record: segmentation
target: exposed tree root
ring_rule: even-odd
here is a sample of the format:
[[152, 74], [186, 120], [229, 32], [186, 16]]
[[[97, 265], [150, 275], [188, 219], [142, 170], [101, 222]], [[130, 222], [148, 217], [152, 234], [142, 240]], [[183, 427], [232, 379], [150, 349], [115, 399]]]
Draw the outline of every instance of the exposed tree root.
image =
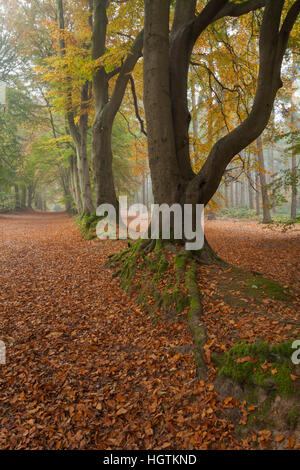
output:
[[206, 263], [215, 263], [220, 261], [206, 241], [203, 249], [197, 252], [187, 251], [181, 245], [161, 240], [140, 240], [130, 244], [126, 250], [110, 257], [108, 265], [116, 269], [114, 276], [120, 276], [122, 287], [131, 292], [136, 292], [138, 301], [148, 313], [154, 314], [154, 319], [158, 308], [162, 310], [166, 315], [175, 317], [186, 309], [188, 322], [193, 338], [195, 360], [199, 377], [206, 377], [205, 354], [206, 333], [204, 323], [202, 319], [202, 309], [201, 296], [197, 283], [197, 272], [199, 264]]

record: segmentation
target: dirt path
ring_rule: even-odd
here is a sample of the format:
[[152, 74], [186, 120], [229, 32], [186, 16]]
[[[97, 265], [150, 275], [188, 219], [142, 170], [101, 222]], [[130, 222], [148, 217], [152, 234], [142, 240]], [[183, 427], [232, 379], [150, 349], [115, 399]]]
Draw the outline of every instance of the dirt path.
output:
[[224, 418], [223, 410], [228, 406], [218, 398], [210, 382], [199, 382], [194, 380], [196, 374], [191, 349], [191, 338], [184, 319], [175, 323], [152, 322], [118, 286], [118, 282], [103, 265], [108, 253], [121, 247], [119, 242], [81, 241], [77, 227], [66, 215], [28, 214], [21, 215], [0, 217], [0, 339], [6, 343], [7, 365], [0, 365], [0, 449], [8, 449], [97, 449], [230, 448], [238, 446], [232, 435], [232, 427]]

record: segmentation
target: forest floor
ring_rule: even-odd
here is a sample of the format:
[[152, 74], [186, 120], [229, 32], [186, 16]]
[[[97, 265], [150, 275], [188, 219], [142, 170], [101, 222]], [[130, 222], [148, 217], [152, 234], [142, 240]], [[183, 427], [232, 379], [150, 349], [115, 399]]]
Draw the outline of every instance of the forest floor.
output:
[[[119, 280], [111, 277], [111, 271], [104, 266], [108, 254], [119, 251], [125, 243], [117, 241], [82, 240], [75, 222], [64, 214], [29, 214], [0, 216], [0, 339], [6, 344], [6, 364], [0, 366], [0, 449], [216, 449], [267, 448], [270, 442], [280, 443], [281, 448], [299, 448], [299, 443], [292, 431], [276, 439], [271, 430], [251, 431], [238, 440], [232, 423], [226, 418], [228, 409], [232, 408], [232, 397], [219, 397], [215, 390], [213, 379], [197, 381], [192, 349], [192, 339], [184, 316], [175, 322], [160, 317], [155, 322], [119, 287]], [[300, 335], [299, 327], [281, 320], [300, 321], [299, 297], [297, 291], [300, 285], [299, 268], [300, 232], [283, 233], [264, 230], [260, 224], [228, 221], [210, 221], [205, 228], [212, 245], [224, 259], [244, 269], [258, 271], [290, 288], [290, 302], [265, 298], [258, 302], [256, 298], [242, 294], [243, 286], [237, 285], [236, 273], [229, 268], [219, 271], [206, 266], [199, 270], [199, 284], [204, 297], [204, 313], [208, 331], [208, 350], [227, 350], [236, 340], [258, 338], [274, 342]], [[238, 404], [244, 424], [250, 409], [247, 403]]]

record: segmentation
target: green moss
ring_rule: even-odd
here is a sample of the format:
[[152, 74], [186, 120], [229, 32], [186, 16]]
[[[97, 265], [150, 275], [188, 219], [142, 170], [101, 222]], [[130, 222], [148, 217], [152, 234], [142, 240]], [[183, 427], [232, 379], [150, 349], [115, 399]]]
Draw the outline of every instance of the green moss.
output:
[[273, 298], [277, 300], [281, 300], [285, 301], [288, 300], [288, 290], [286, 289], [280, 284], [272, 280], [266, 279], [262, 277], [258, 276], [253, 276], [248, 278], [247, 283], [245, 289], [246, 294], [252, 297], [265, 296]]
[[225, 353], [216, 357], [215, 361], [219, 367], [218, 371], [218, 375], [227, 377], [242, 385], [247, 385], [251, 387], [259, 386], [280, 395], [287, 396], [292, 396], [295, 392], [295, 385], [290, 376], [294, 369], [294, 366], [291, 361], [291, 357], [293, 350], [291, 347], [292, 342], [271, 346], [265, 343], [261, 343], [247, 344], [243, 343], [235, 346]]
[[82, 216], [76, 217], [75, 218], [76, 223], [78, 224], [81, 230], [81, 235], [84, 239], [88, 240], [93, 239], [97, 237], [96, 232], [96, 227], [101, 218], [96, 215], [96, 213], [93, 213], [89, 214], [83, 214]]

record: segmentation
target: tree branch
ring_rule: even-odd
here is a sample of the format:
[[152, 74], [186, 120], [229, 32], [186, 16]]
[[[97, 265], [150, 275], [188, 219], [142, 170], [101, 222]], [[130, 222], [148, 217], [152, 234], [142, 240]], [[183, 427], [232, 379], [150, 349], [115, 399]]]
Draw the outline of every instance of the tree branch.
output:
[[136, 92], [134, 80], [131, 74], [129, 77], [131, 88], [133, 99], [136, 116], [140, 124], [140, 129], [142, 133], [146, 136], [147, 136], [147, 132], [145, 130], [144, 126], [144, 122], [139, 112], [138, 102]]
[[267, 0], [248, 0], [248, 1], [241, 4], [236, 4], [231, 2], [224, 6], [220, 12], [214, 17], [214, 21], [227, 16], [234, 17], [238, 17], [265, 6]]
[[[215, 192], [227, 165], [241, 150], [245, 148], [259, 136], [265, 128], [269, 120], [277, 92], [282, 85], [280, 78], [281, 67], [284, 53], [280, 26], [284, 0], [267, 0], [260, 32], [259, 48], [260, 66], [256, 92], [253, 105], [249, 116], [237, 127], [214, 145], [207, 159], [199, 173], [190, 183], [187, 196], [188, 202], [198, 201], [206, 204]], [[288, 14], [284, 31], [288, 35], [296, 19], [296, 14], [300, 6], [300, 1], [297, 0]], [[288, 38], [286, 38], [284, 43], [286, 48]]]
[[111, 120], [113, 120], [121, 104], [126, 88], [128, 82], [130, 78], [130, 75], [142, 53], [144, 32], [142, 29], [137, 36], [121, 68], [120, 72], [116, 81], [114, 89], [110, 100], [107, 107], [107, 111], [109, 114]]

